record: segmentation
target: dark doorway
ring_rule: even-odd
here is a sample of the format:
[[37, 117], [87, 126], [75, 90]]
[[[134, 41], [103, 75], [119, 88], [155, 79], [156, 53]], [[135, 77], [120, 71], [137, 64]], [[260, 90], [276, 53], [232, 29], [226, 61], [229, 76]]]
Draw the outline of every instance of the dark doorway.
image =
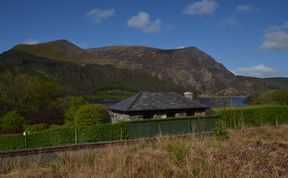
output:
[[167, 113], [167, 117], [175, 117], [175, 113]]

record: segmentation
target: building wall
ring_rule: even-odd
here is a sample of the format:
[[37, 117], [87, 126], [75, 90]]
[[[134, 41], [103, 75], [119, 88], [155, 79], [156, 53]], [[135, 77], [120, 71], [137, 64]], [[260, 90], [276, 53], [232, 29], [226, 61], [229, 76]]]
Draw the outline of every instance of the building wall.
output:
[[140, 115], [131, 116], [127, 114], [115, 113], [110, 111], [111, 122], [113, 123], [117, 123], [123, 121], [130, 121], [137, 120], [141, 120], [144, 118], [142, 117], [144, 116]]
[[[142, 120], [144, 119], [143, 115], [139, 114], [140, 115], [132, 115], [117, 113], [110, 111], [109, 113], [111, 118], [111, 122], [113, 123], [117, 123], [123, 121], [129, 121]], [[167, 114], [161, 113], [163, 114], [155, 114], [151, 117], [154, 118], [167, 118]], [[198, 112], [193, 112], [193, 115], [198, 116], [206, 116], [205, 111], [201, 112], [197, 111]], [[182, 112], [180, 113], [175, 113], [175, 117], [182, 116], [187, 116], [190, 114]]]

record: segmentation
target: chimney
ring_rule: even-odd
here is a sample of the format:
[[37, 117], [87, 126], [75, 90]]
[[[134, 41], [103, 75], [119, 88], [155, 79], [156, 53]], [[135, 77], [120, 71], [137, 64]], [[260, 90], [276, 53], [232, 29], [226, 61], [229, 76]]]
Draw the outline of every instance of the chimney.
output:
[[193, 93], [191, 92], [184, 92], [184, 96], [192, 100], [193, 100]]

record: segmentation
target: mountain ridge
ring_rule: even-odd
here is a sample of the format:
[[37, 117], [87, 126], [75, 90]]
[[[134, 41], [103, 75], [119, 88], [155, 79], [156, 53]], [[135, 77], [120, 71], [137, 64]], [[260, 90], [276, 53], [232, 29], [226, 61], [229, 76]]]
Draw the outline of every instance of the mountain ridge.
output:
[[200, 93], [206, 95], [249, 95], [257, 90], [257, 92], [285, 87], [288, 85], [288, 78], [267, 79], [263, 79], [248, 77], [236, 76], [222, 64], [216, 61], [213, 57], [206, 53], [195, 47], [191, 47], [176, 49], [164, 49], [142, 46], [109, 46], [98, 48], [83, 49], [72, 43], [66, 40], [57, 40], [50, 42], [34, 45], [17, 45], [7, 52], [20, 52], [34, 56], [42, 57], [55, 62], [74, 63], [81, 66], [92, 65], [97, 64], [103, 66], [110, 65], [116, 68], [140, 73], [144, 73], [160, 81], [171, 81], [180, 88], [198, 91]]

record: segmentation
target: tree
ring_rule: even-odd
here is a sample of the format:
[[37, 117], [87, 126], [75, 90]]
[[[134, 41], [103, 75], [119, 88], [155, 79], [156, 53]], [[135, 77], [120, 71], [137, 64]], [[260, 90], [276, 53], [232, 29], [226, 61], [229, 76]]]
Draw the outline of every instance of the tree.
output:
[[55, 124], [60, 125], [64, 124], [64, 117], [63, 112], [61, 109], [53, 107], [54, 106], [50, 106], [42, 108], [37, 112], [36, 112], [32, 115], [32, 119], [30, 122], [30, 124], [38, 124], [53, 125]]
[[107, 109], [105, 106], [97, 104], [90, 104], [82, 106], [81, 106], [76, 113], [75, 118], [75, 123], [78, 125], [90, 125], [97, 124], [108, 123], [109, 121], [109, 114]]
[[7, 112], [3, 117], [1, 120], [1, 127], [2, 129], [13, 128], [23, 128], [24, 121], [24, 117], [23, 117], [18, 113], [15, 111], [10, 111], [12, 112]]
[[77, 111], [80, 107], [84, 105], [89, 104], [89, 100], [88, 102], [84, 97], [81, 96], [77, 97], [74, 96], [70, 98], [70, 102], [69, 106], [70, 105], [68, 109], [66, 110], [65, 115], [65, 123], [73, 122], [75, 118], [75, 115]]
[[268, 91], [260, 95], [257, 95], [248, 97], [249, 104], [276, 104], [287, 105], [288, 103], [288, 88], [285, 88], [283, 89], [271, 91]]

